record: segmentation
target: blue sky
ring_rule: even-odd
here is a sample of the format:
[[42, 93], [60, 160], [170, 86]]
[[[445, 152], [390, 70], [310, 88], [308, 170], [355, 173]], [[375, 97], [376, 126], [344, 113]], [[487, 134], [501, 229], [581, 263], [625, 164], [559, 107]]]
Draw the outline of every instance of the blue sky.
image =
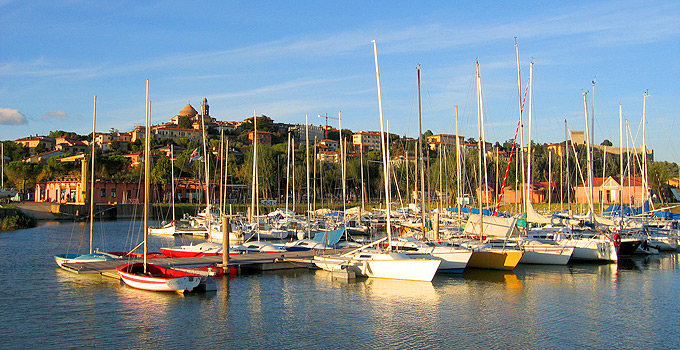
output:
[[476, 138], [475, 59], [480, 61], [487, 141], [502, 141], [513, 138], [518, 112], [514, 36], [519, 42], [523, 87], [528, 79], [529, 63], [534, 61], [534, 140], [539, 143], [563, 141], [565, 118], [571, 130], [584, 130], [582, 93], [590, 90], [595, 79], [595, 142], [607, 139], [619, 145], [618, 104], [622, 102], [624, 118], [628, 119], [637, 145], [641, 143], [642, 100], [645, 89], [651, 95], [647, 100], [647, 139], [658, 160], [680, 162], [680, 142], [678, 138], [680, 99], [680, 1], [544, 1], [540, 3], [504, 1], [468, 2], [360, 1], [146, 2], [130, 1], [0, 1], [0, 139], [10, 139], [57, 130], [90, 133], [93, 95], [98, 95], [97, 132], [115, 128], [125, 132], [144, 121], [144, 80], [149, 78], [153, 123], [167, 121], [189, 102], [197, 108], [204, 96], [208, 98], [212, 116], [220, 120], [243, 120], [256, 111], [283, 122], [304, 123], [306, 113], [314, 125], [325, 123], [317, 114], [343, 115], [343, 127], [355, 130], [379, 130], [375, 69], [371, 40], [377, 40], [385, 119], [389, 119], [391, 132], [416, 136], [418, 131], [416, 65], [422, 67], [423, 130], [454, 134], [453, 105], [459, 105], [461, 135]]

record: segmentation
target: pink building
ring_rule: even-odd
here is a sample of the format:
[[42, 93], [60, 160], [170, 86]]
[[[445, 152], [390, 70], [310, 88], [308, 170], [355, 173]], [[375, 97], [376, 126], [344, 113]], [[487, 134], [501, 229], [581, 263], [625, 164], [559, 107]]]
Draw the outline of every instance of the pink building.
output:
[[[645, 198], [644, 194], [643, 177], [624, 177], [623, 188], [617, 177], [610, 176], [605, 178], [597, 177], [593, 179], [593, 203], [618, 204], [623, 198], [623, 203], [637, 205], [641, 204]], [[575, 197], [576, 203], [588, 203], [588, 198], [589, 192], [587, 184], [582, 184], [575, 187]]]

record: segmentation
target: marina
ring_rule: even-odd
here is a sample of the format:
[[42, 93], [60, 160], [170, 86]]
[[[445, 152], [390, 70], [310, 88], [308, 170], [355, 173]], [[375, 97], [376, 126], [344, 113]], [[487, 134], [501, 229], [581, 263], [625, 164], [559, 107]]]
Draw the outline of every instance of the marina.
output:
[[[127, 287], [117, 280], [97, 275], [80, 275], [58, 269], [49, 253], [87, 242], [87, 226], [82, 224], [48, 223], [32, 229], [4, 232], [0, 237], [0, 274], [13, 280], [4, 284], [4, 296], [0, 301], [3, 312], [0, 336], [13, 340], [8, 349], [38, 344], [47, 347], [145, 348], [234, 348], [307, 348], [315, 346], [342, 348], [519, 348], [671, 348], [680, 343], [677, 292], [680, 287], [680, 261], [676, 252], [632, 258], [606, 264], [572, 263], [562, 266], [519, 265], [512, 271], [468, 269], [463, 274], [437, 274], [432, 282], [422, 282], [359, 278], [350, 281], [335, 279], [327, 271], [305, 268], [265, 271], [243, 271], [232, 276], [215, 278], [216, 292], [185, 294], [147, 292]], [[116, 249], [125, 245], [131, 221], [96, 222], [96, 239], [105, 239], [107, 248]], [[151, 236], [150, 250], [181, 243], [182, 238]]]

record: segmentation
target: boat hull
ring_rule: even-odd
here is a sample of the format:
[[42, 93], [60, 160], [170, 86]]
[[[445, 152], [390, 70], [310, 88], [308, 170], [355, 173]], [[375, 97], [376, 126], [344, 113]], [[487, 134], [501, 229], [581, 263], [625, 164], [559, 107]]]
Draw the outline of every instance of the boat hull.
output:
[[315, 256], [313, 261], [317, 267], [330, 272], [341, 269], [348, 269], [358, 275], [373, 278], [377, 278], [420, 281], [431, 281], [436, 273], [441, 261], [433, 259], [414, 259], [402, 254], [391, 253], [379, 254], [361, 254], [351, 257], [334, 255], [330, 256]]
[[593, 261], [610, 262], [618, 261], [618, 255], [614, 243], [610, 241], [606, 240], [574, 239], [567, 239], [560, 242], [560, 244], [569, 247], [574, 247], [574, 251], [572, 255], [573, 260]]
[[574, 249], [573, 247], [565, 247], [554, 245], [524, 245], [524, 253], [520, 261], [521, 264], [531, 264], [554, 265], [565, 265], [568, 263], [572, 256]]
[[94, 253], [92, 254], [60, 254], [54, 256], [55, 261], [59, 267], [67, 271], [76, 272], [80, 274], [95, 273], [100, 273], [95, 270], [75, 270], [71, 269], [63, 264], [73, 264], [95, 262], [102, 261], [115, 260], [119, 258], [107, 253]]
[[147, 269], [148, 273], [144, 274], [144, 267], [143, 263], [136, 263], [132, 264], [125, 264], [119, 265], [116, 269], [121, 278], [125, 284], [133, 288], [151, 291], [172, 292], [182, 293], [191, 291], [200, 284], [201, 280], [199, 275], [171, 269], [152, 264], [147, 264]]
[[436, 259], [442, 261], [441, 262], [438, 268], [438, 272], [449, 273], [463, 273], [465, 268], [466, 268], [473, 253], [474, 252], [468, 250], [466, 251], [442, 252], [425, 253], [415, 252], [405, 252], [405, 254], [411, 258]]
[[502, 251], [474, 251], [468, 263], [467, 267], [499, 270], [513, 270], [522, 258], [523, 252], [521, 251]]

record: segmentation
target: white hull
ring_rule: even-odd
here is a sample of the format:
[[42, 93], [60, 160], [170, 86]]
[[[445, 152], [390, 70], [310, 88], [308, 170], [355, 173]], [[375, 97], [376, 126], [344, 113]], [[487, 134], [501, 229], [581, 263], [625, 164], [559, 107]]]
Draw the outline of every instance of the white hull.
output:
[[612, 241], [597, 239], [587, 239], [565, 239], [560, 241], [559, 244], [569, 247], [573, 247], [574, 251], [571, 257], [576, 260], [601, 261], [618, 261], [618, 257], [615, 245]]
[[540, 240], [528, 238], [524, 238], [518, 242], [524, 251], [524, 253], [519, 263], [526, 264], [559, 265], [566, 265], [572, 257], [575, 248], [571, 246], [557, 244], [557, 242], [552, 240]]
[[424, 259], [413, 259], [403, 254], [393, 253], [370, 253], [360, 252], [350, 257], [340, 256], [336, 255], [322, 256], [314, 256], [314, 262], [316, 266], [327, 271], [331, 271], [343, 268], [349, 269], [358, 275], [374, 278], [379, 278], [420, 281], [431, 281], [433, 278], [441, 262], [440, 260]]
[[457, 250], [459, 251], [445, 252], [422, 253], [420, 252], [405, 252], [405, 254], [411, 258], [437, 259], [441, 261], [438, 270], [444, 272], [462, 272], [467, 265], [473, 253], [471, 250]]
[[574, 247], [563, 247], [551, 245], [546, 246], [524, 246], [524, 253], [520, 261], [521, 264], [532, 264], [555, 265], [566, 265], [571, 258], [574, 251]]
[[655, 236], [651, 236], [647, 243], [660, 251], [676, 251], [678, 248], [678, 242], [676, 238], [672, 237]]
[[176, 234], [176, 226], [168, 226], [170, 227], [154, 228], [148, 228], [148, 233], [150, 234], [171, 236]]
[[158, 277], [150, 275], [145, 275], [137, 273], [130, 273], [117, 269], [120, 276], [124, 283], [133, 288], [151, 291], [170, 292], [184, 293], [186, 291], [191, 291], [199, 285], [201, 280], [199, 276], [164, 277]]

